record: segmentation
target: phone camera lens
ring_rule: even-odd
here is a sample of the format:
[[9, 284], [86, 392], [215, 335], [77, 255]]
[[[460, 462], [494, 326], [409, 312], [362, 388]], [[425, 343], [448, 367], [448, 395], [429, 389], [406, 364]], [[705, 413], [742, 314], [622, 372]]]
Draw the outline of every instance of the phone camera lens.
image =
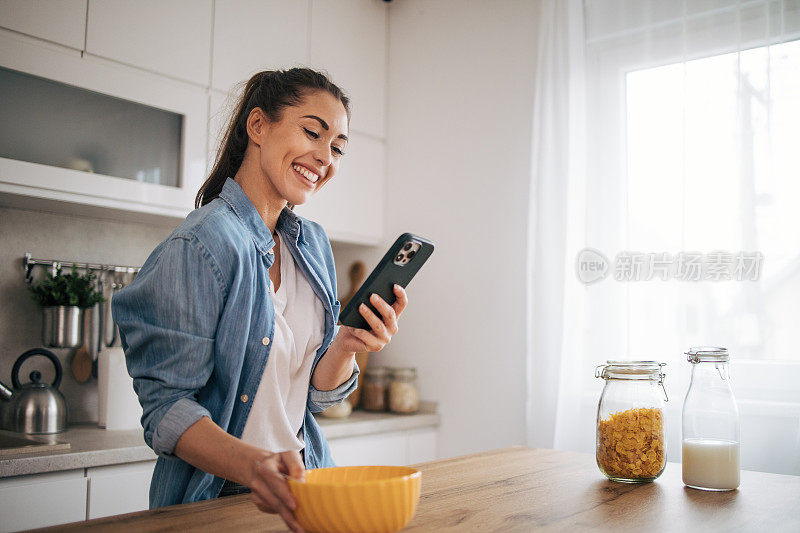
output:
[[395, 259], [397, 261], [402, 261], [403, 257], [404, 257], [403, 254], [398, 254]]
[[409, 260], [414, 256], [416, 252], [415, 251], [411, 251], [409, 252], [408, 252], [407, 256]]
[[412, 248], [412, 244], [413, 243], [409, 242], [407, 243], [406, 243], [403, 249], [405, 251], [407, 251], [411, 249]]

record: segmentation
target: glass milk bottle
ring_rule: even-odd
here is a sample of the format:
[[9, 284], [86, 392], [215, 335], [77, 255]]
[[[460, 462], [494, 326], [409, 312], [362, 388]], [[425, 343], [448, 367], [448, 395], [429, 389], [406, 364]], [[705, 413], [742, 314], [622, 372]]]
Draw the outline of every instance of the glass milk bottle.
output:
[[739, 486], [740, 478], [739, 455], [739, 442], [740, 434], [738, 409], [731, 386], [729, 371], [729, 355], [726, 348], [716, 347], [696, 347], [685, 353], [692, 366], [691, 382], [683, 405], [682, 422], [682, 476], [684, 484], [692, 488], [715, 491], [733, 490]]

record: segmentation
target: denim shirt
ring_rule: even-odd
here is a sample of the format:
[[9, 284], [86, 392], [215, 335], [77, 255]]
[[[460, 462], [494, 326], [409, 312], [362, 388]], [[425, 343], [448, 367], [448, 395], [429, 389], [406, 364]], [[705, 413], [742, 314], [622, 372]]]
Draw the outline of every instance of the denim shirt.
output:
[[[225, 480], [206, 473], [172, 455], [180, 435], [205, 415], [230, 434], [240, 438], [268, 359], [275, 321], [268, 271], [274, 260], [272, 235], [253, 205], [235, 180], [227, 179], [219, 197], [189, 214], [185, 221], [153, 251], [132, 283], [113, 297], [112, 308], [136, 392], [143, 409], [142, 423], [146, 443], [159, 455], [150, 488], [150, 508], [216, 498]], [[284, 208], [277, 221], [277, 230], [325, 309], [324, 339], [311, 368], [311, 375], [335, 336], [340, 305], [336, 297], [336, 275], [330, 243], [322, 227]], [[342, 401], [356, 388], [357, 365], [349, 379], [332, 391], [320, 391], [310, 384], [303, 425], [305, 466], [309, 469], [334, 466], [327, 442], [312, 414]]]

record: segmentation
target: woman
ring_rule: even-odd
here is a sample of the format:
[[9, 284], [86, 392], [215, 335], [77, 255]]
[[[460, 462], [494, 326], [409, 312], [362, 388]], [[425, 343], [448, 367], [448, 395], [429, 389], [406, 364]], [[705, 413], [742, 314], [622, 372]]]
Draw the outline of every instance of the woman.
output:
[[250, 78], [228, 129], [214, 169], [196, 197], [197, 209], [151, 254], [133, 283], [114, 297], [113, 309], [135, 388], [143, 408], [144, 438], [159, 456], [149, 492], [151, 508], [200, 500], [250, 490], [257, 506], [263, 511], [279, 513], [293, 530], [298, 530], [286, 476], [303, 479], [305, 469], [334, 466], [328, 446], [312, 414], [344, 400], [354, 389], [359, 371], [354, 358], [355, 351], [379, 351], [397, 331], [397, 319], [408, 302], [403, 288], [395, 286], [396, 301], [392, 307], [375, 294], [371, 299], [381, 317], [362, 305], [361, 313], [373, 328], [369, 331], [336, 325], [340, 307], [336, 297], [336, 276], [330, 244], [320, 225], [293, 214], [292, 207], [305, 202], [335, 175], [348, 142], [349, 100], [321, 73], [306, 69], [262, 72]]

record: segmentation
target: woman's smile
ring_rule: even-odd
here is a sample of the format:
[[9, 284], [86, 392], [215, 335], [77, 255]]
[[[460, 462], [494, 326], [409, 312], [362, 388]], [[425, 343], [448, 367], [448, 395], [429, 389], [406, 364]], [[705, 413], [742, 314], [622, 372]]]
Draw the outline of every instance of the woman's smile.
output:
[[303, 184], [312, 189], [315, 188], [316, 184], [320, 177], [318, 174], [303, 166], [298, 164], [293, 164], [292, 166], [293, 172]]

